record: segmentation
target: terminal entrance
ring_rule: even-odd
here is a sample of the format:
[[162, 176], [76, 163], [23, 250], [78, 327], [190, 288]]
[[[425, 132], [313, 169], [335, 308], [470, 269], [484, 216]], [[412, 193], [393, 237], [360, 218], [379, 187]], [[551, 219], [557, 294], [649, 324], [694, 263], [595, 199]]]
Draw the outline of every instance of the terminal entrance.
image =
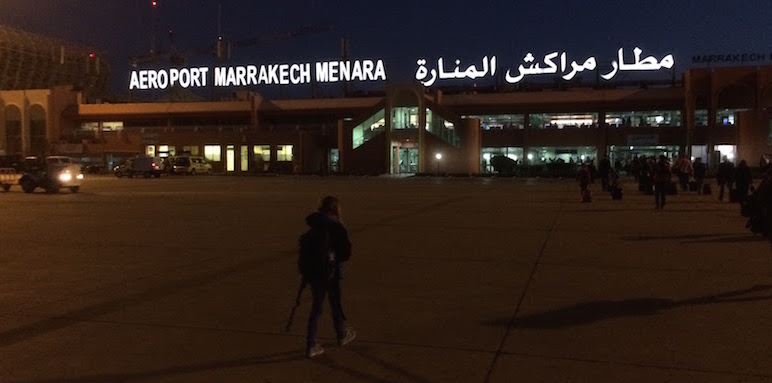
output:
[[392, 146], [391, 161], [392, 174], [414, 174], [418, 172], [418, 148], [414, 146]]
[[666, 158], [671, 159], [678, 157], [679, 153], [679, 147], [677, 146], [662, 145], [646, 146], [615, 146], [611, 145], [609, 152], [612, 163], [617, 160], [624, 162], [626, 159], [636, 157], [658, 157], [663, 154]]

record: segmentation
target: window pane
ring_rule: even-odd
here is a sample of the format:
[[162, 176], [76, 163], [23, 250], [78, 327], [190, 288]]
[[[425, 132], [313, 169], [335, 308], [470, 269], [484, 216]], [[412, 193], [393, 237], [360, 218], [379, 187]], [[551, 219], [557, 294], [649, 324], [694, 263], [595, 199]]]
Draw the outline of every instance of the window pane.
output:
[[240, 146], [240, 163], [241, 171], [248, 171], [249, 162], [248, 159], [248, 146]]
[[285, 145], [281, 146], [277, 146], [277, 161], [292, 161], [293, 159], [293, 146], [291, 145]]
[[206, 159], [212, 162], [217, 162], [221, 161], [221, 149], [220, 145], [205, 145], [204, 150], [204, 155]]
[[183, 146], [183, 154], [198, 155], [199, 153], [199, 147], [197, 146]]
[[260, 159], [265, 162], [269, 162], [270, 160], [271, 149], [270, 145], [254, 145], [253, 148], [253, 152], [255, 160], [256, 162]]

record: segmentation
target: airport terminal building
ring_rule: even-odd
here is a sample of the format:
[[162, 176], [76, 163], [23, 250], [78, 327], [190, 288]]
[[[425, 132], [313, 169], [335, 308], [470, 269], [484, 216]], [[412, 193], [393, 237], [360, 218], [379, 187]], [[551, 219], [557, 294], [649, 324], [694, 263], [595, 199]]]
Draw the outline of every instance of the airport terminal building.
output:
[[[214, 171], [228, 174], [271, 173], [405, 174], [436, 173], [475, 175], [493, 172], [489, 159], [500, 154], [527, 166], [558, 160], [577, 162], [609, 156], [612, 161], [636, 155], [654, 155], [702, 157], [715, 167], [722, 159], [745, 160], [753, 166], [772, 150], [772, 65], [690, 68], [674, 81], [621, 83], [534, 85], [447, 88], [427, 85], [427, 80], [401, 84], [382, 81], [380, 90], [363, 95], [320, 98], [268, 99], [253, 91], [236, 87], [227, 101], [179, 101], [106, 103], [84, 96], [82, 89], [59, 83], [40, 89], [3, 88], [0, 92], [0, 152], [9, 155], [57, 154], [110, 165], [135, 154], [173, 156], [185, 153], [205, 157], [213, 164]], [[313, 76], [302, 65], [277, 68], [277, 81], [301, 81]], [[360, 63], [359, 77], [379, 81], [379, 63]], [[148, 86], [148, 77], [131, 77], [135, 87]], [[220, 79], [239, 86], [239, 78], [222, 73]], [[573, 70], [595, 68], [595, 61], [587, 60], [583, 66], [575, 65]], [[262, 69], [254, 68], [254, 81], [263, 81]], [[460, 73], [454, 75], [476, 77], [475, 71]], [[496, 62], [485, 58], [485, 71]], [[648, 64], [636, 57], [639, 69]], [[543, 61], [551, 65], [557, 53]], [[349, 79], [358, 74], [352, 65]], [[269, 72], [263, 80], [272, 81]], [[248, 76], [250, 68], [240, 74]]]

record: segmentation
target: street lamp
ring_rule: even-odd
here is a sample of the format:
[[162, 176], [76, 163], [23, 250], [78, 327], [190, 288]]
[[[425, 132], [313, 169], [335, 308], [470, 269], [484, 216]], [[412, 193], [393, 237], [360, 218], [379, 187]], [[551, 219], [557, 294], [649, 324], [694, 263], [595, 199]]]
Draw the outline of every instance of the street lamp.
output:
[[439, 175], [440, 171], [440, 161], [442, 157], [442, 155], [441, 153], [437, 153], [436, 152], [435, 157], [437, 161], [437, 175]]

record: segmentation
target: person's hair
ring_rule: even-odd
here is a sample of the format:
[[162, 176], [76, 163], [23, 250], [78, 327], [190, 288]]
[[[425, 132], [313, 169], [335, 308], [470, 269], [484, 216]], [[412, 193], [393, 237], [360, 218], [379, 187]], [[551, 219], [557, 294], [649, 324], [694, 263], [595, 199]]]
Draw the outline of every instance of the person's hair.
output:
[[328, 195], [321, 199], [319, 203], [318, 211], [324, 213], [329, 213], [338, 214], [338, 205], [339, 201], [337, 197], [332, 196]]

